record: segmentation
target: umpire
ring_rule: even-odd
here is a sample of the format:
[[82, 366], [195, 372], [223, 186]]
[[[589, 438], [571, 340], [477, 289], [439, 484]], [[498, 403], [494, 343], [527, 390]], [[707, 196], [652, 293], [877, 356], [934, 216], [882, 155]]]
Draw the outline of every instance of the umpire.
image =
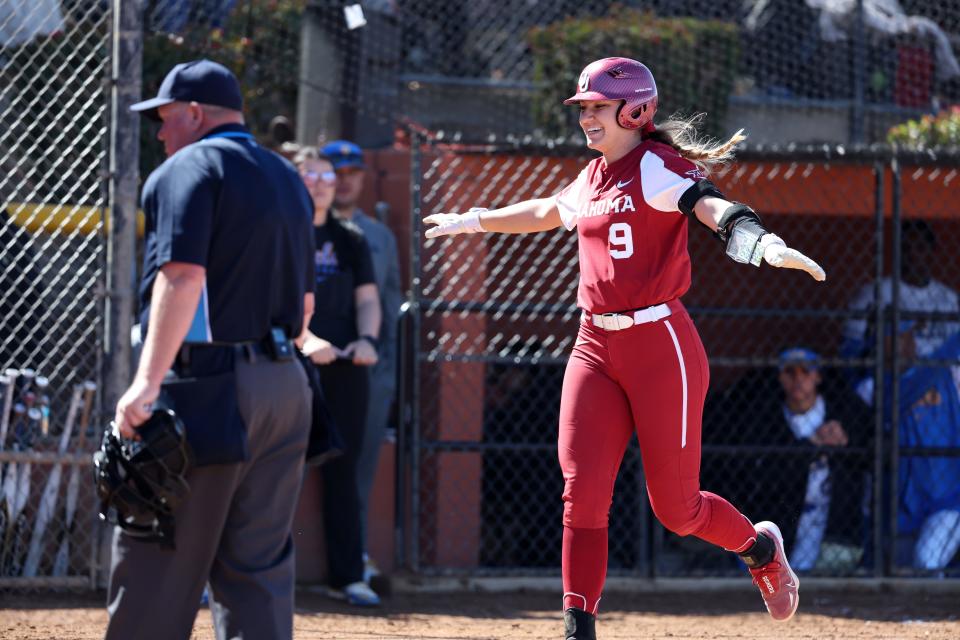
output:
[[106, 638], [189, 638], [205, 584], [209, 581], [216, 638], [292, 638], [294, 561], [291, 525], [298, 497], [310, 421], [310, 394], [303, 369], [295, 359], [291, 339], [299, 335], [313, 309], [313, 263], [312, 202], [297, 172], [285, 159], [259, 146], [244, 125], [240, 87], [234, 75], [219, 63], [201, 60], [177, 65], [167, 74], [156, 97], [130, 107], [162, 123], [158, 133], [168, 159], [147, 178], [141, 203], [147, 220], [143, 274], [140, 290], [143, 348], [134, 381], [118, 402], [115, 420], [122, 436], [133, 437], [155, 403], [172, 407], [183, 421], [197, 463], [188, 473], [190, 495], [174, 513], [173, 548], [115, 530], [108, 598], [109, 621]]

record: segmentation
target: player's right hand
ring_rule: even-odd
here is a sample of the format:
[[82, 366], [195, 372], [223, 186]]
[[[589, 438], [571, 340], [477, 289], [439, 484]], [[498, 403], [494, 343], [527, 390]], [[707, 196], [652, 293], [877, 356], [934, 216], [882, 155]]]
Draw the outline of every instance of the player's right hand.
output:
[[473, 207], [466, 214], [446, 213], [434, 214], [424, 217], [423, 222], [428, 225], [435, 225], [425, 230], [426, 238], [433, 238], [446, 235], [453, 235], [467, 233], [479, 233], [484, 231], [480, 223], [479, 214], [488, 209]]

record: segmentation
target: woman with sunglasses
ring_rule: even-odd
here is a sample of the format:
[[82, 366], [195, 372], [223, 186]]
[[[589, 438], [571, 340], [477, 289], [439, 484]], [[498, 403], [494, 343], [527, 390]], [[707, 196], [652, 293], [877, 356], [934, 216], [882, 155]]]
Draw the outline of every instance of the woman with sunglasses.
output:
[[323, 512], [328, 572], [328, 595], [361, 606], [379, 605], [379, 597], [363, 580], [363, 554], [356, 466], [362, 448], [369, 390], [367, 367], [377, 363], [377, 337], [381, 321], [381, 311], [370, 251], [360, 228], [330, 214], [336, 186], [336, 178], [331, 160], [313, 147], [302, 147], [293, 159], [314, 203], [315, 263], [316, 270], [315, 307], [301, 350], [316, 366], [328, 407], [344, 441], [343, 454], [323, 465]]

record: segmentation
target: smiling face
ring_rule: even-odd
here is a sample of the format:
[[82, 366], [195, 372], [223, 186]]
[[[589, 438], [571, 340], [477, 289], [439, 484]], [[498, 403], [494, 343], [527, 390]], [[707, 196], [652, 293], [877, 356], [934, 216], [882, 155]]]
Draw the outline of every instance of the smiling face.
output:
[[585, 134], [588, 148], [601, 152], [609, 163], [618, 159], [635, 147], [641, 140], [639, 130], [624, 129], [617, 121], [617, 112], [622, 100], [599, 100], [597, 101], [582, 101], [578, 104], [580, 109], [579, 123]]

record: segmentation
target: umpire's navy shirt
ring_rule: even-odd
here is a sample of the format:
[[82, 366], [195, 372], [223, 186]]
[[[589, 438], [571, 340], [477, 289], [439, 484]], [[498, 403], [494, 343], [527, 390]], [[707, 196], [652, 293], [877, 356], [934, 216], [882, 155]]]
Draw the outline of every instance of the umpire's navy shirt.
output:
[[289, 337], [298, 335], [303, 324], [303, 295], [314, 290], [313, 203], [294, 166], [280, 156], [259, 146], [243, 125], [231, 124], [217, 127], [200, 140], [179, 150], [151, 173], [143, 188], [142, 205], [146, 218], [146, 244], [140, 292], [141, 310], [141, 335], [146, 336], [153, 284], [160, 268], [169, 261], [200, 265], [206, 269], [206, 282], [185, 343], [230, 343], [265, 339], [273, 325], [285, 328]]

